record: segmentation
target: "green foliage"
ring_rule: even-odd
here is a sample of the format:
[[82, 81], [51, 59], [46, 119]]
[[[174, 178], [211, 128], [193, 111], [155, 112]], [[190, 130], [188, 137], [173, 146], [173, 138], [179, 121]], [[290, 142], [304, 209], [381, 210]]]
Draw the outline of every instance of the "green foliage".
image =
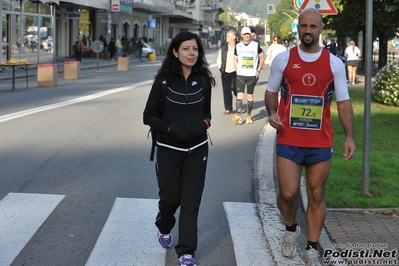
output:
[[[268, 21], [267, 23], [270, 30], [269, 35], [279, 35], [285, 38], [289, 38], [295, 36], [295, 34], [291, 33], [291, 25], [293, 21], [289, 16], [295, 19], [299, 18], [294, 14], [298, 12], [297, 11], [294, 6], [292, 0], [282, 0], [275, 8], [275, 13], [271, 15], [268, 15]], [[284, 12], [287, 14], [285, 16]]]
[[220, 14], [219, 13], [218, 20], [222, 22], [222, 25], [238, 25], [238, 23], [236, 19], [232, 16], [230, 12], [224, 12]]
[[395, 60], [394, 62], [385, 66], [377, 72], [373, 90], [372, 93], [374, 101], [384, 104], [388, 106], [394, 106], [399, 107], [399, 60]]
[[157, 54], [160, 55], [166, 55], [166, 54], [168, 47], [169, 46], [158, 46], [153, 48], [155, 49]]
[[[331, 15], [323, 16], [323, 24], [325, 29], [335, 30], [338, 38], [339, 47], [346, 47], [346, 38], [357, 39], [358, 32], [365, 31], [366, 21], [366, 9], [368, 2], [366, 1], [340, 0], [332, 0], [338, 11], [338, 15]], [[399, 26], [399, 0], [375, 0], [371, 2], [373, 9], [372, 28], [373, 26], [373, 39], [379, 39], [380, 46], [379, 53], [379, 60], [378, 64], [380, 69], [387, 64], [387, 41], [393, 37]], [[363, 51], [365, 47], [358, 47]]]
[[344, 152], [343, 147], [346, 137], [342, 129], [340, 124], [335, 101], [331, 104], [331, 118], [334, 128], [334, 154], [330, 174], [327, 182], [326, 203], [328, 207], [372, 208], [387, 208], [398, 207], [399, 199], [399, 174], [397, 170], [397, 155], [399, 151], [399, 140], [396, 135], [399, 130], [399, 108], [386, 106], [373, 102], [371, 104], [371, 123], [370, 152], [369, 156], [370, 160], [369, 171], [369, 192], [366, 196], [362, 191], [363, 179], [363, 163], [364, 157], [363, 153], [364, 127], [364, 91], [350, 91], [350, 97], [352, 102], [354, 114], [354, 124], [355, 142], [357, 151], [355, 157], [349, 161], [344, 161]]
[[[226, 5], [230, 6], [232, 11], [237, 13], [240, 12], [244, 12], [249, 15], [261, 17], [259, 18], [265, 18], [266, 16], [267, 10], [267, 4], [275, 4], [275, 8], [281, 0], [267, 0], [267, 2], [263, 1], [251, 0], [225, 0], [223, 1]], [[291, 1], [291, 6], [293, 6], [293, 4], [292, 0]], [[224, 10], [229, 10], [225, 8], [224, 8]]]

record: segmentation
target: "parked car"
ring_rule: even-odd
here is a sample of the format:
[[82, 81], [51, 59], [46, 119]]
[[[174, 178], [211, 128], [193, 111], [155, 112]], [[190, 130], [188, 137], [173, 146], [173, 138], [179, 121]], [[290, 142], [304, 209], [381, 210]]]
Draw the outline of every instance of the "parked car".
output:
[[[149, 54], [153, 53], [154, 54], [155, 54], [155, 50], [148, 44], [144, 42], [144, 44], [142, 52], [142, 57], [147, 57], [148, 59]], [[135, 54], [137, 58], [138, 55], [138, 51]]]

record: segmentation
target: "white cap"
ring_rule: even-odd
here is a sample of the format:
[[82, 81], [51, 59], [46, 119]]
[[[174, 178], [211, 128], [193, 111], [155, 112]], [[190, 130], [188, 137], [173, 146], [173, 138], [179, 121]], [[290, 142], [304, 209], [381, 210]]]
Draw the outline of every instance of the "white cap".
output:
[[251, 31], [249, 27], [243, 27], [241, 30], [241, 34], [251, 34]]

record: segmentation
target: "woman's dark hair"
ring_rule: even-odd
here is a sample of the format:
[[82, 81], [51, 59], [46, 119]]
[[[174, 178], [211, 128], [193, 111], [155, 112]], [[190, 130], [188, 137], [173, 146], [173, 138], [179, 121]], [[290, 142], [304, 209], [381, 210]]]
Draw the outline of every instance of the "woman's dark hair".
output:
[[188, 32], [182, 32], [176, 35], [173, 39], [171, 43], [168, 48], [166, 56], [162, 63], [162, 65], [157, 74], [154, 78], [162, 77], [169, 81], [177, 78], [178, 79], [183, 76], [181, 64], [178, 58], [174, 57], [173, 50], [178, 51], [181, 44], [183, 42], [194, 39], [196, 41], [198, 48], [198, 58], [196, 63], [192, 68], [192, 72], [198, 72], [199, 75], [207, 77], [212, 87], [215, 86], [215, 80], [209, 69], [209, 65], [205, 57], [205, 53], [200, 37], [194, 33]]

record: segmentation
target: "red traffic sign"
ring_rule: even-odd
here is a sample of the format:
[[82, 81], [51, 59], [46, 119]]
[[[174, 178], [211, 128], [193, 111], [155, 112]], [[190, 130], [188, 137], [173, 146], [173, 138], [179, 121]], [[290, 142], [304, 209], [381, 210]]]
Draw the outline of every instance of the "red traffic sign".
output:
[[304, 0], [294, 0], [294, 8], [295, 6], [296, 10], [299, 10], [301, 8], [303, 1]]
[[299, 13], [304, 10], [308, 8], [313, 8], [319, 11], [319, 13], [323, 14], [327, 14], [334, 15], [338, 14], [338, 12], [332, 1], [333, 0], [304, 0], [299, 10]]
[[119, 4], [112, 4], [112, 11], [115, 12], [119, 12], [120, 10]]

